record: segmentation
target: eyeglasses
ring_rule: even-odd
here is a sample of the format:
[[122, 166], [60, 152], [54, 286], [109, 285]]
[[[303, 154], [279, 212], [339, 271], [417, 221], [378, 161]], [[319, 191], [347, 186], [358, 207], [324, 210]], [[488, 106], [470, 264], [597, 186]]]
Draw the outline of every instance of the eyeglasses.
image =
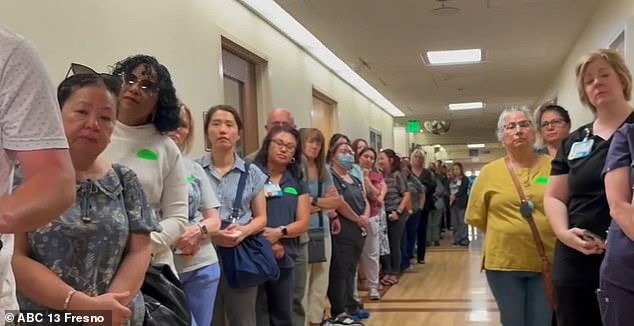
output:
[[137, 84], [141, 92], [148, 96], [154, 95], [160, 91], [160, 87], [153, 82], [147, 79], [140, 79], [135, 75], [131, 73], [123, 73], [123, 84], [125, 88], [129, 88]]
[[73, 76], [80, 75], [89, 75], [94, 76], [101, 79], [107, 87], [114, 91], [118, 94], [121, 88], [121, 79], [117, 76], [112, 74], [106, 73], [99, 73], [91, 68], [81, 64], [75, 63], [71, 63], [66, 75], [65, 80]]
[[520, 120], [522, 121], [507, 123], [509, 124], [504, 125], [504, 129], [510, 131], [514, 130], [519, 126], [520, 129], [528, 129], [532, 127], [532, 123], [528, 120]]
[[545, 121], [541, 123], [540, 127], [541, 129], [550, 127], [551, 126], [554, 128], [558, 128], [564, 125], [565, 121], [566, 120], [559, 118], [561, 119], [554, 119], [550, 121]]
[[290, 151], [295, 151], [296, 147], [296, 145], [291, 143], [286, 143], [283, 141], [279, 139], [272, 139], [271, 142], [275, 144], [275, 145], [279, 147], [283, 147]]

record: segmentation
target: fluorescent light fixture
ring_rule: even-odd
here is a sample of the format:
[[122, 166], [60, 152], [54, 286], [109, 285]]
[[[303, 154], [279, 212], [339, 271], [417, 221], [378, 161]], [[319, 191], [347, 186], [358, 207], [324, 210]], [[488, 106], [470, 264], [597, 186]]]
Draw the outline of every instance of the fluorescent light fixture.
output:
[[466, 49], [462, 50], [436, 51], [427, 51], [424, 58], [423, 58], [425, 62], [431, 65], [465, 64], [472, 63], [482, 62], [483, 57], [482, 54], [483, 53], [481, 49]]
[[467, 147], [471, 149], [482, 148], [486, 147], [485, 146], [485, 144], [467, 144]]
[[462, 110], [469, 110], [480, 109], [484, 108], [485, 104], [481, 101], [476, 101], [478, 102], [472, 102], [454, 103], [448, 104], [448, 105], [449, 110], [455, 111]]
[[327, 68], [387, 113], [394, 117], [400, 117], [405, 116], [405, 114], [362, 78], [332, 52], [319, 40], [273, 0], [239, 0], [243, 5], [267, 22]]
[[452, 164], [455, 162], [452, 160], [445, 160], [444, 162], [447, 164]]

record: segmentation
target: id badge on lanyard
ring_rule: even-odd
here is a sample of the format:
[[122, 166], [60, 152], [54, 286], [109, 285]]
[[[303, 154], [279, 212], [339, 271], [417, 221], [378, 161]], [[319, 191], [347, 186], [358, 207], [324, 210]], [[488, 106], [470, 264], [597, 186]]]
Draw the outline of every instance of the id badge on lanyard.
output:
[[594, 139], [589, 139], [590, 133], [590, 129], [585, 127], [585, 137], [582, 141], [573, 143], [568, 156], [568, 160], [574, 160], [582, 158], [589, 156], [592, 150], [594, 143]]

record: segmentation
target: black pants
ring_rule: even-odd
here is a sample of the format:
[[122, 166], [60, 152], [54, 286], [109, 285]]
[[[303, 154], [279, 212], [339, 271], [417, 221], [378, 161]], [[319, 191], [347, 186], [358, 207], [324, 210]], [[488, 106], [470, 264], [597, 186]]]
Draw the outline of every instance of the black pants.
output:
[[417, 261], [425, 261], [426, 251], [427, 233], [429, 217], [430, 217], [430, 210], [425, 209], [420, 212], [421, 216], [420, 221], [418, 226], [417, 239]]
[[389, 243], [390, 245], [390, 254], [388, 255], [381, 256], [381, 263], [383, 267], [384, 274], [396, 275], [400, 274], [400, 269], [402, 257], [401, 254], [401, 241], [405, 226], [405, 221], [406, 215], [401, 215], [397, 221], [387, 221]]
[[256, 307], [257, 311], [257, 325], [286, 326], [292, 326], [292, 307], [293, 299], [294, 279], [293, 268], [280, 268], [280, 276], [278, 280], [266, 282], [258, 287], [258, 294]]
[[558, 307], [556, 314], [557, 316], [557, 325], [562, 326], [601, 326], [602, 324], [596, 293], [598, 285], [589, 283], [579, 286], [566, 286], [554, 285], [555, 295], [557, 301]]
[[361, 238], [358, 244], [339, 240], [337, 236], [332, 236], [332, 253], [330, 267], [330, 272], [328, 290], [327, 294], [331, 304], [331, 316], [335, 317], [345, 312], [353, 312], [358, 311], [358, 303], [354, 300], [355, 278], [356, 269], [363, 247], [363, 241]]

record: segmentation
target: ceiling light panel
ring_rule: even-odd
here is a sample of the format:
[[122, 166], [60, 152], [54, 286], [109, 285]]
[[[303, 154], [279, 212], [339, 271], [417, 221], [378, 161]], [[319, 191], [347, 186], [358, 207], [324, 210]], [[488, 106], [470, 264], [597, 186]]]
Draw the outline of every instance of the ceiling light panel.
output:
[[484, 102], [480, 101], [476, 101], [478, 102], [468, 102], [456, 103], [452, 103], [448, 105], [449, 110], [455, 111], [466, 110], [470, 110], [481, 109], [485, 107], [485, 106]]
[[483, 51], [480, 49], [466, 49], [462, 50], [434, 51], [427, 51], [423, 57], [425, 62], [430, 65], [441, 65], [462, 64], [477, 63], [483, 61]]

